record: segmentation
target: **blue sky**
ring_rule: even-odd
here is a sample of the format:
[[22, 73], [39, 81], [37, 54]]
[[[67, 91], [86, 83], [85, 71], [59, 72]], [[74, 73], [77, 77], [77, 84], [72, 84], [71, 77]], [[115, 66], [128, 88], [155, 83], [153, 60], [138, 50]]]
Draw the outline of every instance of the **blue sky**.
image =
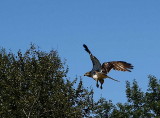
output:
[[[62, 60], [67, 59], [67, 64], [69, 67], [69, 71], [68, 76], [71, 80], [76, 77], [82, 77], [85, 87], [93, 87], [95, 94], [94, 98], [96, 100], [102, 96], [108, 100], [112, 100], [114, 103], [126, 101], [125, 94], [125, 81], [129, 81], [132, 82], [135, 78], [143, 91], [147, 89], [148, 80], [147, 76], [150, 74], [154, 75], [158, 78], [160, 78], [159, 68], [160, 64], [159, 60], [160, 56], [160, 1], [142, 0], [141, 1], [137, 0], [132, 1], [130, 0], [100, 0], [102, 1], [94, 0], [52, 0], [0, 0], [0, 47], [4, 47], [8, 50], [11, 49], [14, 53], [20, 49], [24, 51], [29, 47], [30, 43], [33, 43], [39, 46], [42, 50], [47, 51], [53, 49], [58, 50], [60, 56]], [[134, 69], [131, 73], [125, 72], [111, 71], [108, 75], [121, 81], [120, 83], [106, 79], [102, 90], [96, 88], [96, 83], [92, 78], [83, 77], [84, 73], [93, 67], [88, 54], [84, 50], [82, 46], [85, 43], [91, 51], [102, 63], [107, 61], [122, 60], [134, 64]]]

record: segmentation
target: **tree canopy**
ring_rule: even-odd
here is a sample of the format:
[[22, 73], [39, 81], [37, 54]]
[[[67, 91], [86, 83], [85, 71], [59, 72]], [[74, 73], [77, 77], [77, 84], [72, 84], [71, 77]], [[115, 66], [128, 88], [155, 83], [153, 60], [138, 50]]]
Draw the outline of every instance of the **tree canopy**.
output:
[[85, 117], [90, 118], [128, 118], [132, 117], [137, 118], [142, 117], [140, 118], [147, 117], [147, 118], [154, 117], [160, 117], [160, 81], [156, 77], [152, 76], [148, 76], [149, 80], [148, 89], [144, 93], [140, 88], [135, 79], [132, 83], [128, 81], [126, 83], [126, 94], [127, 100], [125, 103], [121, 103], [113, 104], [112, 100], [108, 100], [100, 97], [98, 101], [93, 100], [94, 92], [92, 89], [87, 89], [83, 86], [83, 82], [81, 78], [73, 78], [72, 81], [67, 78], [68, 69], [65, 63], [61, 61], [57, 51], [53, 50], [49, 52], [45, 52], [38, 49], [32, 44], [31, 47], [23, 53], [20, 50], [15, 54], [11, 52], [7, 53], [3, 47], [0, 51], [0, 117], [3, 118], [81, 118]]

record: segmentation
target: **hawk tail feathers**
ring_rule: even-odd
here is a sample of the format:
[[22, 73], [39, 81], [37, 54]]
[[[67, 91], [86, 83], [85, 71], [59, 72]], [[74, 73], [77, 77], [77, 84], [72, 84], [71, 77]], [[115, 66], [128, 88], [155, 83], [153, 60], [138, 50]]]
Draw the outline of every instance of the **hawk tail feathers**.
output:
[[106, 77], [115, 81], [120, 82], [120, 81], [115, 79], [108, 76]]
[[84, 49], [85, 47], [85, 51], [87, 51], [91, 56], [91, 53], [87, 46], [88, 45], [83, 44]]

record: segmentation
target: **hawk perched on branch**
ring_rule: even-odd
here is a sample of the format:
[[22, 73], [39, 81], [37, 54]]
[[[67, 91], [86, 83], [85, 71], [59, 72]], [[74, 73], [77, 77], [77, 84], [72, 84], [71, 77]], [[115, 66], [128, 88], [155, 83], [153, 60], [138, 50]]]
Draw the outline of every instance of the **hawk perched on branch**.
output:
[[110, 71], [112, 69], [120, 71], [126, 71], [131, 72], [130, 68], [131, 69], [133, 69], [133, 66], [131, 64], [124, 61], [118, 61], [104, 62], [101, 66], [101, 64], [98, 59], [94, 56], [93, 56], [91, 52], [85, 44], [83, 46], [88, 53], [89, 53], [91, 61], [92, 61], [93, 67], [91, 71], [85, 73], [84, 76], [87, 76], [92, 78], [97, 81], [96, 86], [99, 87], [98, 81], [99, 81], [101, 85], [100, 87], [102, 90], [102, 86], [104, 82], [104, 79], [107, 78], [111, 79], [115, 81], [120, 82], [117, 80], [112, 78], [107, 75]]

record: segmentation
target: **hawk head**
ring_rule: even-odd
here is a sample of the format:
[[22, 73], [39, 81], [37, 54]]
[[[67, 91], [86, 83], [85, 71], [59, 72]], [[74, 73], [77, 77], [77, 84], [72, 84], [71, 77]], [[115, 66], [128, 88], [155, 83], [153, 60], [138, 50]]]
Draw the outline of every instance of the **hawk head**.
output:
[[91, 77], [91, 75], [92, 77], [91, 72], [87, 72], [83, 75], [86, 76]]

